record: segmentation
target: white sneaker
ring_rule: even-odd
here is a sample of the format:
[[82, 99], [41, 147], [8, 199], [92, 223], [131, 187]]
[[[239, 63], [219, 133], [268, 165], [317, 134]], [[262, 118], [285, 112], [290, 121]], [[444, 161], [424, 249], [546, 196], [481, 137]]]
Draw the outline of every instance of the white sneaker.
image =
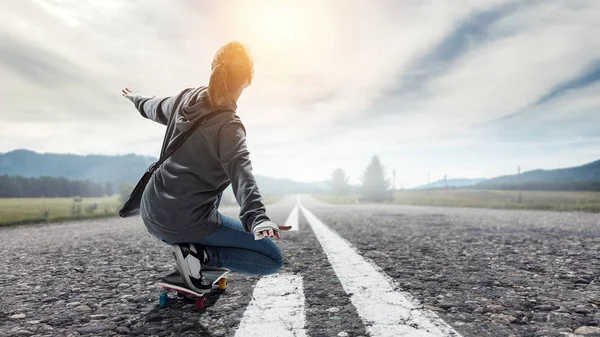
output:
[[184, 281], [191, 290], [198, 292], [207, 292], [212, 288], [212, 284], [206, 284], [203, 282], [202, 271], [202, 263], [207, 260], [207, 254], [206, 250], [191, 243], [187, 244], [177, 244], [173, 245], [173, 253], [175, 257], [178, 269]]

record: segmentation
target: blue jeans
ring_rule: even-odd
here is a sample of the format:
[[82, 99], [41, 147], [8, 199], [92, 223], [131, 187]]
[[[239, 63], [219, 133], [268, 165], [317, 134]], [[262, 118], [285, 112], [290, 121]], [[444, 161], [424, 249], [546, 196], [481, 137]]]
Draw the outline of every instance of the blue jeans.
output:
[[254, 240], [254, 234], [245, 231], [242, 224], [239, 220], [229, 217], [221, 215], [222, 220], [221, 227], [214, 233], [199, 241], [195, 242], [208, 248], [209, 260], [207, 264], [214, 267], [224, 267], [236, 272], [257, 275], [266, 275], [275, 273], [283, 266], [283, 256], [279, 248], [271, 239], [267, 238], [259, 240]]
[[[271, 239], [267, 238], [260, 240], [254, 240], [254, 235], [244, 229], [242, 223], [238, 220], [221, 214], [221, 226], [216, 232], [203, 239], [192, 242], [192, 243], [201, 245], [207, 248], [209, 257], [208, 266], [224, 268], [237, 272], [254, 275], [266, 275], [275, 273], [283, 266], [283, 256], [279, 248]], [[174, 243], [163, 239], [151, 233], [151, 234], [167, 244], [173, 245]]]

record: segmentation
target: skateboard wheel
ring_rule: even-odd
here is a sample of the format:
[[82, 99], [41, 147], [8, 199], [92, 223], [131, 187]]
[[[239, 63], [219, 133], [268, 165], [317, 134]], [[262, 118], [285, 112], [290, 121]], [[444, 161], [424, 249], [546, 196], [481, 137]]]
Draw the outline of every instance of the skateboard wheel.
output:
[[195, 301], [195, 305], [197, 309], [202, 310], [205, 308], [205, 300], [204, 296], [200, 296], [202, 297], [197, 297]]
[[168, 297], [166, 293], [164, 293], [159, 296], [159, 306], [164, 308], [165, 307], [167, 306], [168, 301]]
[[221, 278], [218, 282], [218, 286], [221, 291], [222, 289], [222, 291], [226, 289], [227, 285], [227, 279], [225, 278]]

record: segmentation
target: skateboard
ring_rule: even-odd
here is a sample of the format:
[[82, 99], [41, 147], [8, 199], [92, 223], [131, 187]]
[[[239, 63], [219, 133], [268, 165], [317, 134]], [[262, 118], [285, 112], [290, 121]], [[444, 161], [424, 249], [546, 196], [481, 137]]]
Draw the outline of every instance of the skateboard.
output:
[[159, 297], [159, 303], [160, 307], [166, 307], [169, 299], [168, 294], [172, 292], [176, 293], [178, 298], [187, 298], [195, 301], [195, 307], [200, 310], [205, 309], [205, 295], [218, 288], [219, 290], [224, 291], [227, 286], [227, 280], [225, 276], [229, 273], [229, 269], [217, 268], [203, 268], [202, 271], [203, 278], [212, 284], [212, 288], [205, 291], [207, 292], [197, 292], [189, 288], [184, 282], [180, 273], [176, 271], [162, 278], [157, 285], [163, 289], [163, 291]]

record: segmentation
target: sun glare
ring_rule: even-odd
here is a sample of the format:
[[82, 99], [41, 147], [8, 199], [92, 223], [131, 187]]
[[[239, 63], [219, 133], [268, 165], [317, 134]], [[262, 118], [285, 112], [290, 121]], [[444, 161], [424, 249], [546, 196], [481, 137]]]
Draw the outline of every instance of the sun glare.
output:
[[[299, 70], [314, 63], [321, 58], [321, 54], [328, 41], [332, 41], [332, 32], [335, 25], [335, 20], [327, 3], [318, 1], [259, 0], [255, 1], [250, 0], [242, 2], [236, 2], [236, 6], [221, 6], [221, 22], [231, 22], [232, 24], [218, 27], [218, 32], [215, 36], [221, 41], [232, 40], [239, 40], [249, 45], [255, 60], [255, 65], [262, 75], [269, 73], [275, 77], [295, 76]], [[255, 84], [260, 81], [260, 75], [257, 75]]]
[[270, 45], [282, 45], [302, 43], [307, 31], [307, 18], [303, 17], [301, 9], [288, 2], [283, 2], [279, 3], [272, 3], [261, 8], [259, 8], [255, 17], [257, 21], [257, 33], [261, 40]]

